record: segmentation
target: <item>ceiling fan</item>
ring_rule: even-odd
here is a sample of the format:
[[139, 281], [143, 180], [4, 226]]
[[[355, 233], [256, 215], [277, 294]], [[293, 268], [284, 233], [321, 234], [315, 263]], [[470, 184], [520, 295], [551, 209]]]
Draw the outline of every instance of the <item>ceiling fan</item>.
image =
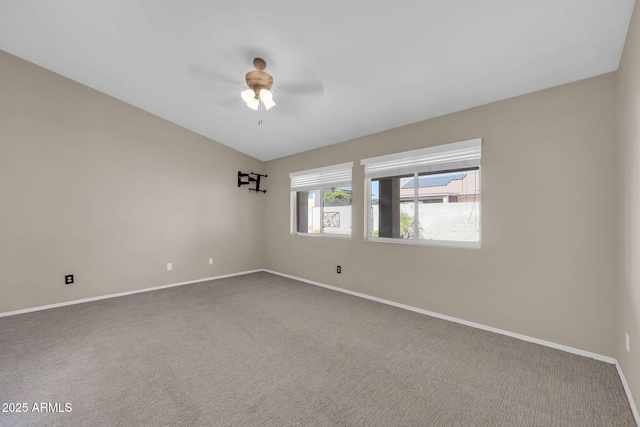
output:
[[[314, 70], [303, 63], [299, 55], [295, 55], [291, 52], [284, 52], [261, 48], [236, 48], [226, 47], [203, 51], [190, 61], [186, 71], [195, 87], [206, 100], [220, 107], [241, 112], [248, 111], [246, 106], [257, 111], [262, 103], [266, 111], [274, 107], [277, 99], [277, 107], [272, 110], [277, 115], [297, 115], [310, 111], [319, 104], [324, 92], [324, 85]], [[247, 73], [247, 69], [253, 61], [255, 69]], [[269, 74], [265, 71], [268, 62], [264, 58], [269, 61]]]
[[260, 58], [254, 58], [253, 63], [256, 70], [248, 72], [245, 77], [247, 84], [250, 88], [241, 92], [241, 97], [248, 107], [257, 111], [261, 100], [266, 110], [269, 110], [277, 104], [273, 100], [273, 95], [270, 91], [273, 85], [273, 79], [271, 75], [264, 71], [267, 62]]

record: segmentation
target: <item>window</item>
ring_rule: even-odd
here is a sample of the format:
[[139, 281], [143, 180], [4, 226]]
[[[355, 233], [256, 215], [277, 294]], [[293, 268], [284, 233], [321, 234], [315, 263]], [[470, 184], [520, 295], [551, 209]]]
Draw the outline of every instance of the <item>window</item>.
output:
[[450, 246], [480, 247], [480, 179], [481, 139], [460, 142], [362, 160], [365, 170], [368, 206], [368, 219], [367, 236], [369, 240], [405, 242], [425, 244], [438, 244]]
[[331, 166], [292, 173], [290, 174], [291, 184], [292, 225], [291, 230], [293, 234], [350, 236], [352, 223], [352, 172], [353, 162], [349, 162]]

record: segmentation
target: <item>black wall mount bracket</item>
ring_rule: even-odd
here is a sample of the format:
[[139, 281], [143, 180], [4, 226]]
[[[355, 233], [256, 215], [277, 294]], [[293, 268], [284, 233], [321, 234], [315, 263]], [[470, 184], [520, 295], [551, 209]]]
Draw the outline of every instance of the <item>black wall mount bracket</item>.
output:
[[260, 187], [261, 177], [267, 178], [266, 174], [263, 175], [252, 172], [248, 173], [243, 173], [240, 171], [238, 171], [238, 187], [245, 185], [250, 185], [251, 183], [255, 183], [255, 188], [249, 188], [249, 191], [252, 191], [266, 193], [266, 190], [261, 190]]

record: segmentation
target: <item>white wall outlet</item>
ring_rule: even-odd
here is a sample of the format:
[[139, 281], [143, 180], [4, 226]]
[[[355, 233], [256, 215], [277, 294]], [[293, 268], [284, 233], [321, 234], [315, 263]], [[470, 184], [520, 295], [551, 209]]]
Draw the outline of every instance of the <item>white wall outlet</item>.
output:
[[213, 265], [213, 258], [209, 258], [208, 263], [210, 264], [208, 265]]
[[167, 270], [172, 270], [172, 263], [167, 263]]
[[629, 334], [627, 333], [625, 333], [625, 347], [627, 352], [630, 352], [630, 343]]

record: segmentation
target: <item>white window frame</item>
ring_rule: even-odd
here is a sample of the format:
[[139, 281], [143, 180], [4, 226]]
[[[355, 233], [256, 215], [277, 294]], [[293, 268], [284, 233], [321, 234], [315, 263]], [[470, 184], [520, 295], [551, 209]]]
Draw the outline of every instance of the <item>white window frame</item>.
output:
[[[402, 239], [383, 237], [371, 237], [372, 212], [371, 205], [371, 183], [372, 179], [386, 178], [404, 175], [413, 175], [415, 182], [418, 182], [419, 174], [426, 173], [445, 173], [450, 171], [477, 168], [479, 173], [481, 169], [481, 154], [482, 138], [477, 138], [469, 140], [429, 147], [421, 149], [364, 159], [360, 163], [365, 167], [365, 201], [366, 223], [364, 229], [365, 241], [433, 246], [472, 248], [480, 248], [482, 239], [481, 214], [480, 216], [481, 202], [478, 203], [478, 209], [480, 230], [478, 242], [453, 241], [421, 239]], [[414, 218], [418, 218], [418, 198], [419, 186], [414, 184]], [[419, 220], [413, 222], [416, 229], [413, 236], [418, 236]], [[480, 198], [482, 197], [482, 189], [480, 188]], [[480, 178], [480, 187], [483, 183]]]
[[[351, 225], [349, 234], [341, 234], [325, 233], [322, 224], [320, 228], [320, 233], [306, 233], [297, 231], [297, 220], [296, 197], [297, 192], [304, 191], [311, 191], [320, 190], [321, 195], [323, 189], [330, 187], [339, 187], [350, 186], [353, 192], [352, 177], [353, 161], [339, 164], [295, 172], [289, 174], [291, 182], [290, 195], [290, 204], [291, 208], [290, 217], [290, 233], [293, 235], [319, 237], [346, 238], [351, 238], [353, 227], [353, 215], [351, 215]], [[320, 202], [320, 217], [322, 222], [324, 210], [324, 201]], [[352, 212], [353, 214], [353, 208], [351, 204]]]

